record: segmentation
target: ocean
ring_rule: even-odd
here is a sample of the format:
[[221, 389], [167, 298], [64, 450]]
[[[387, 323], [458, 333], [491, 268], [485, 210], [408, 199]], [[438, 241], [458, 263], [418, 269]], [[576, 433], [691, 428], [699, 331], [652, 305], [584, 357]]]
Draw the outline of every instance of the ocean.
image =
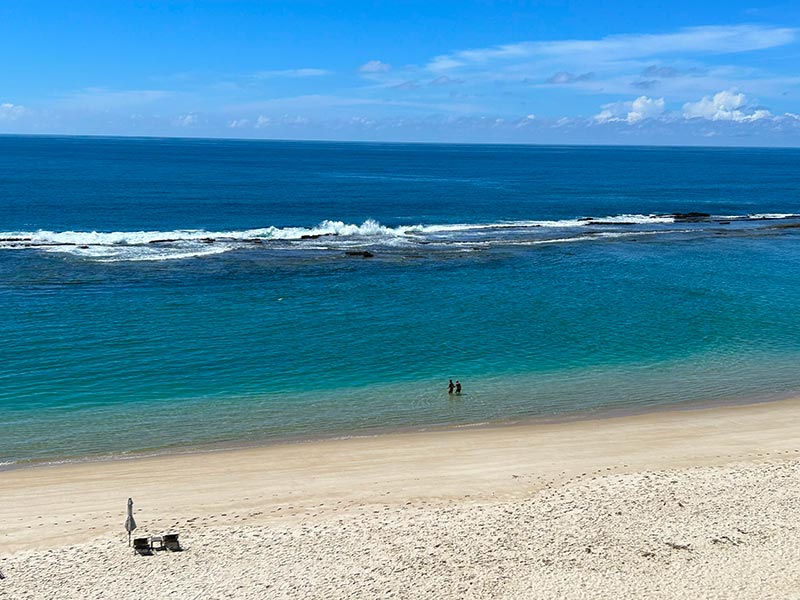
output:
[[[685, 405], [761, 401], [800, 393], [800, 149], [436, 145], [214, 140], [0, 136], [0, 466], [78, 460], [436, 427], [566, 418]], [[464, 384], [460, 397], [446, 393], [450, 378]]]

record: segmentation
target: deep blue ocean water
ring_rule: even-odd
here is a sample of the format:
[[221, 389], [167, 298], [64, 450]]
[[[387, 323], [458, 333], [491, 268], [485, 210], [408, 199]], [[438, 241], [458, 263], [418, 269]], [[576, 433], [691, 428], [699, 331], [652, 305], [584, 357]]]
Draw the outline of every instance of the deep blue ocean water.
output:
[[[235, 444], [444, 425], [481, 423], [686, 403], [748, 401], [800, 393], [800, 150], [776, 149], [426, 145], [0, 136], [0, 464], [113, 455], [215, 444]], [[461, 397], [447, 396], [450, 377], [465, 384]]]

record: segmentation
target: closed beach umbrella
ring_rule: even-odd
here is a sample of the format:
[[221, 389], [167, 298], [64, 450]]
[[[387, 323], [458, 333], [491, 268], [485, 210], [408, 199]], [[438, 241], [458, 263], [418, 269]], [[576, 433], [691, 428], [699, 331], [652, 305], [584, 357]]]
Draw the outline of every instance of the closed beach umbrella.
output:
[[131, 542], [131, 534], [133, 530], [137, 527], [135, 520], [133, 516], [133, 500], [129, 497], [127, 507], [127, 517], [125, 523], [125, 528], [128, 533], [129, 546]]

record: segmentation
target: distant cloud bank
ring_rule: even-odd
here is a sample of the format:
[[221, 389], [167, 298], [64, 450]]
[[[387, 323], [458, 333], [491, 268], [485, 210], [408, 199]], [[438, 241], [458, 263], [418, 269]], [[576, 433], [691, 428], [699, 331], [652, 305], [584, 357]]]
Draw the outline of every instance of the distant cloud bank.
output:
[[17, 120], [28, 112], [25, 107], [6, 102], [0, 104], [0, 121], [8, 121]]

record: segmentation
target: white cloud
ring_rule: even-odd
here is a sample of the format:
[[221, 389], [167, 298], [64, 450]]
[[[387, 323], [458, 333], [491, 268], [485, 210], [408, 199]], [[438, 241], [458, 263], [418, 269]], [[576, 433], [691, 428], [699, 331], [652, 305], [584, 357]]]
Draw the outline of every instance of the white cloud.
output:
[[711, 26], [685, 28], [672, 33], [612, 35], [596, 40], [562, 40], [542, 42], [530, 41], [487, 48], [473, 49], [435, 57], [427, 66], [429, 70], [439, 72], [467, 66], [485, 64], [491, 61], [533, 58], [589, 59], [598, 62], [642, 58], [670, 54], [687, 53], [722, 54], [743, 52], [774, 47], [792, 43], [798, 36], [798, 29], [751, 25]]
[[556, 73], [547, 79], [545, 83], [552, 84], [561, 85], [590, 80], [594, 77], [594, 73], [590, 72], [582, 73], [578, 75], [575, 75], [569, 72], [561, 71]]
[[349, 119], [348, 124], [361, 127], [368, 128], [373, 128], [376, 124], [376, 120], [365, 116], [354, 116]]
[[391, 65], [377, 60], [370, 60], [359, 68], [360, 73], [380, 73], [387, 72], [391, 70]]
[[745, 122], [754, 121], [772, 116], [769, 110], [751, 108], [747, 106], [746, 96], [742, 93], [736, 93], [732, 90], [725, 90], [717, 93], [712, 97], [706, 96], [697, 102], [683, 104], [683, 116], [687, 119], [701, 118], [713, 121], [726, 121]]
[[289, 126], [301, 126], [311, 124], [312, 120], [305, 116], [286, 113], [278, 117], [269, 117], [261, 115], [257, 118], [254, 125], [256, 129], [260, 129], [272, 127]]
[[518, 120], [515, 127], [520, 128], [525, 127], [534, 124], [536, 121], [536, 116], [533, 114], [529, 114], [523, 118]]
[[182, 127], [190, 127], [196, 125], [198, 121], [198, 118], [196, 114], [191, 113], [178, 116], [174, 121], [175, 125]]
[[663, 98], [656, 99], [645, 96], [641, 96], [631, 101], [610, 103], [603, 106], [601, 112], [593, 117], [596, 123], [625, 122], [632, 124], [640, 122], [646, 119], [655, 118], [661, 116], [665, 111], [665, 102]]
[[254, 77], [258, 79], [262, 79], [286, 77], [291, 78], [302, 78], [323, 76], [330, 74], [330, 71], [322, 69], [312, 68], [302, 68], [300, 69], [279, 70], [261, 71], [254, 74]]
[[23, 106], [5, 102], [7, 103], [0, 103], [0, 121], [12, 121], [19, 118], [29, 111]]
[[231, 121], [228, 125], [229, 128], [242, 128], [246, 127], [250, 124], [250, 120], [246, 118], [240, 119], [235, 119]]
[[280, 119], [281, 124], [288, 125], [306, 125], [312, 122], [310, 118], [301, 115], [297, 115], [283, 114]]
[[463, 61], [448, 55], [441, 55], [434, 58], [427, 66], [430, 71], [439, 72], [457, 68], [466, 65]]

